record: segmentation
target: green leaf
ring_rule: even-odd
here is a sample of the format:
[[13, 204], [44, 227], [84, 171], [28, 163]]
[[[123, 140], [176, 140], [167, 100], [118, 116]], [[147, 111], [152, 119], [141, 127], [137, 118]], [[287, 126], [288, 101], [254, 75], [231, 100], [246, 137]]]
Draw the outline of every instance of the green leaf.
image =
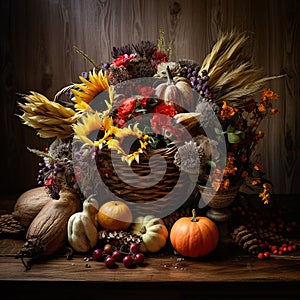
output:
[[240, 141], [240, 137], [234, 133], [230, 132], [228, 132], [227, 135], [228, 135], [228, 139], [229, 143], [233, 144], [241, 142]]
[[234, 133], [234, 134], [238, 135], [242, 133], [243, 132], [239, 130], [235, 130]]
[[213, 161], [210, 160], [205, 163], [208, 165], [212, 168], [216, 168], [216, 163]]

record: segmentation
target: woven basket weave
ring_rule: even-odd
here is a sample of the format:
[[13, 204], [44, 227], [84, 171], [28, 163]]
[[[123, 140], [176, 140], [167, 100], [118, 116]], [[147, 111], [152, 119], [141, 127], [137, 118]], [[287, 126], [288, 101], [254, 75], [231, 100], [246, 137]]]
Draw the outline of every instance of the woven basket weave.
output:
[[[132, 162], [131, 167], [121, 160], [120, 156], [115, 151], [103, 150], [98, 159], [103, 160], [112, 167], [112, 176], [107, 176], [103, 175], [103, 171], [100, 167], [98, 170], [106, 187], [112, 193], [118, 197], [131, 203], [135, 203], [146, 204], [138, 207], [143, 209], [138, 213], [146, 213], [151, 214], [166, 209], [170, 210], [178, 208], [178, 204], [187, 191], [188, 180], [188, 176], [182, 173], [174, 163], [174, 155], [177, 149], [175, 146], [168, 148], [164, 148], [155, 150], [149, 153], [140, 155], [139, 162]], [[161, 163], [164, 158], [165, 164]], [[149, 159], [151, 163], [149, 165]], [[122, 180], [122, 178], [127, 180]]]
[[242, 184], [238, 184], [231, 187], [230, 186], [228, 190], [216, 191], [214, 190], [216, 189], [206, 187], [199, 185], [197, 186], [201, 194], [201, 196], [204, 202], [210, 207], [216, 209], [220, 209], [225, 208], [232, 204], [232, 203], [236, 198], [240, 189], [241, 185]]

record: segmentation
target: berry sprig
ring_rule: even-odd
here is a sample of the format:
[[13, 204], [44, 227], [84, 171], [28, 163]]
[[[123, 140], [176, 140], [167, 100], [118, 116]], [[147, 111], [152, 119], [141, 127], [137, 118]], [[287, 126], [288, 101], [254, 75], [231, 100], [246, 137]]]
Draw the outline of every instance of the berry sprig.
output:
[[257, 256], [260, 259], [266, 259], [271, 257], [274, 255], [279, 255], [279, 256], [293, 253], [294, 252], [297, 250], [297, 245], [291, 240], [290, 239], [287, 243], [283, 243], [279, 245], [273, 245], [266, 241], [259, 244], [260, 251]]
[[[290, 254], [296, 251], [298, 246], [290, 237], [289, 234], [293, 232], [297, 226], [297, 222], [293, 220], [285, 213], [283, 209], [271, 210], [272, 209], [259, 211], [249, 209], [248, 203], [243, 203], [232, 207], [232, 213], [233, 211], [232, 220], [233, 228], [235, 228], [234, 232], [236, 232], [238, 228], [243, 227], [247, 233], [252, 235], [252, 241], [255, 241], [255, 250], [250, 253], [256, 255], [258, 259], [267, 259], [271, 257], [280, 256]], [[247, 245], [243, 245], [243, 239], [239, 238], [234, 241], [245, 249], [247, 249]]]
[[99, 248], [94, 249], [92, 256], [95, 261], [104, 261], [107, 268], [115, 268], [118, 266], [117, 263], [121, 263], [127, 268], [131, 268], [135, 266], [141, 266], [143, 263], [145, 258], [144, 253], [140, 252], [140, 248], [138, 243], [134, 243], [130, 244], [129, 248], [125, 248], [124, 245], [118, 247], [118, 246], [107, 243], [104, 245], [103, 249]]

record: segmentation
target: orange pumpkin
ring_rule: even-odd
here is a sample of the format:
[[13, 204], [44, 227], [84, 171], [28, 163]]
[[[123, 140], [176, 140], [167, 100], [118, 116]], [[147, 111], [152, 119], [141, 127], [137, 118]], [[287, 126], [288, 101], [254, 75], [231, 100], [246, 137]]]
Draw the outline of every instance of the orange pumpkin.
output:
[[104, 203], [100, 208], [97, 214], [98, 221], [101, 226], [106, 229], [111, 230], [126, 230], [131, 225], [132, 221], [132, 214], [130, 209], [128, 205], [125, 203], [121, 201], [111, 201]]
[[194, 209], [192, 210], [193, 215], [192, 218], [188, 217], [183, 217], [177, 220], [173, 225], [170, 232], [170, 240], [173, 247], [177, 252], [184, 256], [194, 258], [204, 256], [212, 252], [216, 247], [218, 243], [219, 239], [219, 231], [215, 223], [206, 217], [196, 217], [196, 213]]

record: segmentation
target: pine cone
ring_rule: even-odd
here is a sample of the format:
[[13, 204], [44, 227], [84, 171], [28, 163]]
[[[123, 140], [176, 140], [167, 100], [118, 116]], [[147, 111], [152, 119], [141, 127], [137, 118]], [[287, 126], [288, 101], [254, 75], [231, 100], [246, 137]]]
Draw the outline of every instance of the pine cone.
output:
[[131, 244], [131, 243], [135, 243], [139, 244], [142, 243], [142, 237], [136, 234], [130, 233], [132, 232], [120, 231], [115, 230], [113, 231], [108, 230], [104, 230], [99, 232], [99, 238], [100, 242], [101, 240], [105, 242], [106, 243], [113, 243], [117, 242], [121, 247], [122, 245], [127, 246]]
[[259, 247], [258, 240], [254, 234], [243, 225], [242, 225], [237, 228], [235, 228], [232, 234], [232, 238], [234, 243], [241, 247], [246, 251], [252, 254], [257, 254], [258, 252]]
[[12, 214], [6, 214], [0, 216], [0, 237], [18, 237], [23, 235], [24, 233], [25, 235], [26, 228], [14, 218]]
[[267, 229], [265, 229], [259, 228], [256, 233], [258, 239], [263, 241], [267, 241], [271, 244], [273, 245], [276, 244], [288, 243], [289, 239], [279, 234], [274, 234], [276, 233], [271, 232]]

